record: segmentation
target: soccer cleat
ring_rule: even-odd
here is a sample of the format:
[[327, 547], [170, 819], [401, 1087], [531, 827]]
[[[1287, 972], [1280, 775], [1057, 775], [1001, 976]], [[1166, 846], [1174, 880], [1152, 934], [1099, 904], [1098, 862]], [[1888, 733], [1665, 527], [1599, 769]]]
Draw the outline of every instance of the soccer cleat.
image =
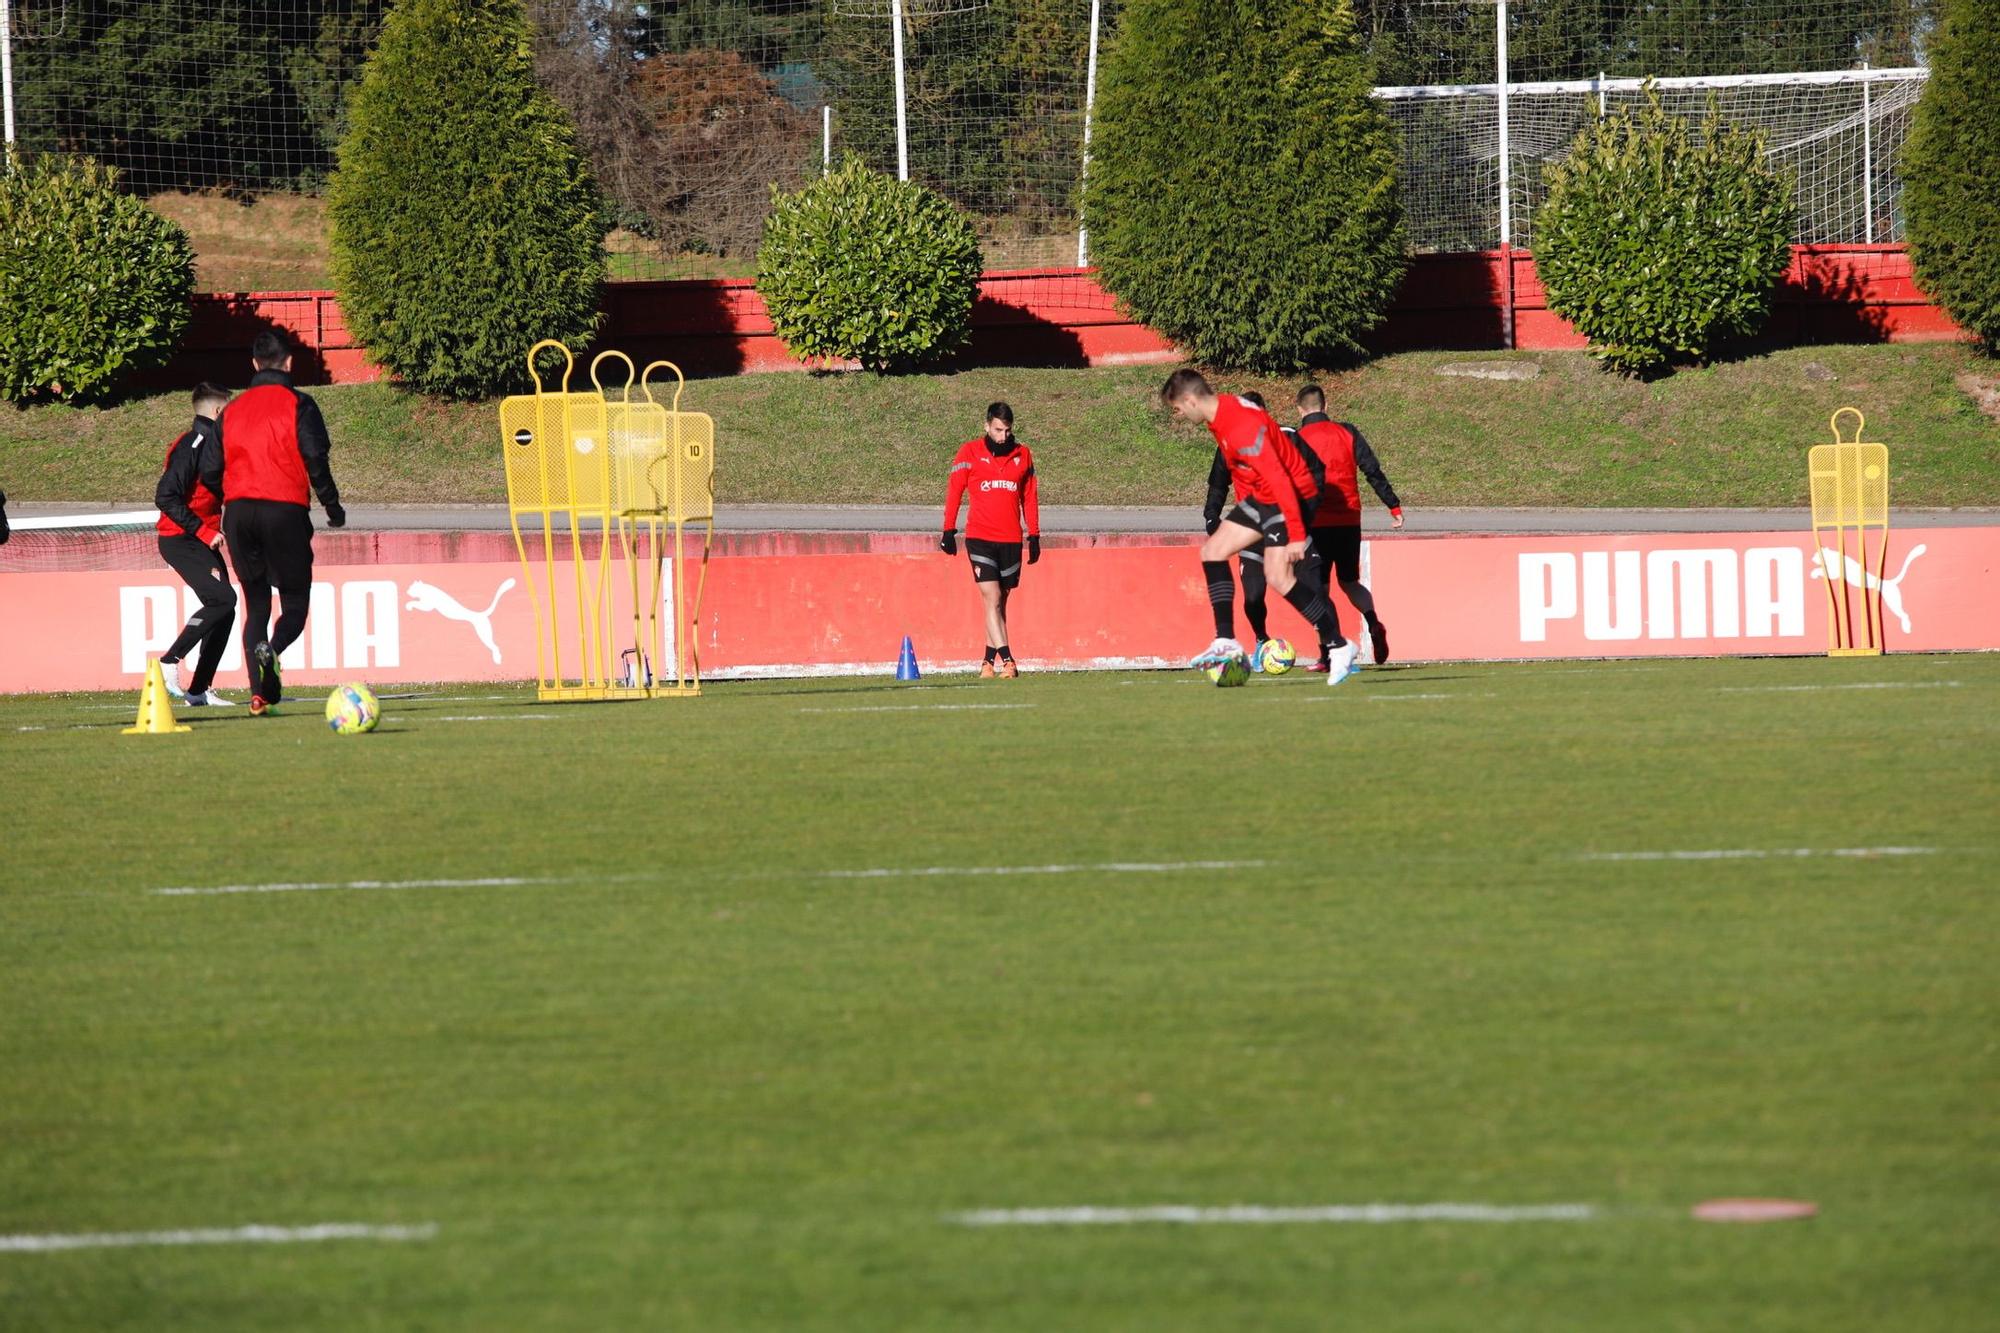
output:
[[236, 706], [233, 701], [228, 700], [211, 690], [203, 693], [189, 693], [183, 701], [190, 706], [199, 707], [209, 706], [222, 707], [229, 707]]
[[981, 663], [978, 674], [981, 679], [993, 679], [996, 675], [995, 664], [993, 660], [989, 659]]
[[270, 710], [271, 706], [262, 696], [253, 694], [249, 704], [249, 714], [254, 717], [265, 716]]
[[1330, 650], [1328, 662], [1328, 685], [1337, 686], [1354, 673], [1359, 646], [1351, 640], [1338, 647]]
[[1014, 658], [1001, 659], [999, 666], [998, 674], [1001, 678], [1012, 679], [1019, 677], [1019, 670]]
[[1370, 619], [1369, 628], [1372, 645], [1374, 663], [1379, 666], [1389, 660], [1390, 650], [1385, 625], [1378, 619]]
[[1239, 643], [1230, 638], [1217, 638], [1205, 649], [1191, 660], [1190, 665], [1200, 670], [1217, 665], [1232, 657], [1246, 657]]
[[253, 692], [253, 713], [259, 711], [255, 705], [259, 697], [269, 706], [280, 702], [282, 695], [281, 671], [277, 657], [267, 641], [258, 643], [253, 650], [257, 688]]
[[1264, 658], [1265, 652], [1271, 641], [1267, 639], [1259, 640], [1256, 647], [1249, 657], [1249, 669], [1254, 673], [1262, 673], [1264, 669]]
[[177, 701], [184, 701], [188, 699], [188, 695], [181, 682], [180, 675], [180, 662], [161, 662], [163, 682], [168, 694]]

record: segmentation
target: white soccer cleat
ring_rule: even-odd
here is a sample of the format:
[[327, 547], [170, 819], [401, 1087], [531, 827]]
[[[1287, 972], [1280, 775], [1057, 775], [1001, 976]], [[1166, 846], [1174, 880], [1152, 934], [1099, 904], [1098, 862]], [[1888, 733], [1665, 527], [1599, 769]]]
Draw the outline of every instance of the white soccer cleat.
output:
[[1230, 658], [1248, 658], [1241, 646], [1235, 640], [1228, 638], [1217, 638], [1204, 650], [1192, 659], [1190, 665], [1195, 668], [1202, 669], [1217, 665]]
[[1336, 687], [1355, 672], [1358, 653], [1358, 646], [1352, 639], [1338, 647], [1329, 651], [1328, 685]]
[[201, 694], [188, 694], [183, 701], [190, 706], [203, 706], [228, 707], [237, 706], [234, 701], [230, 701], [211, 690]]
[[181, 663], [177, 662], [161, 664], [164, 685], [168, 693], [174, 700], [185, 702], [189, 696], [181, 683], [180, 674]]

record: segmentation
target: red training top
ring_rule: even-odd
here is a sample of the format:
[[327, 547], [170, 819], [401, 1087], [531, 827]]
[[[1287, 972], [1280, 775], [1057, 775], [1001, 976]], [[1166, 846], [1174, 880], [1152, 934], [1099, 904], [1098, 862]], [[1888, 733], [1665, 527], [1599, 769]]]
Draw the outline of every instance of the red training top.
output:
[[943, 521], [944, 531], [955, 529], [962, 496], [971, 495], [965, 534], [968, 539], [1010, 543], [1023, 541], [1023, 521], [1028, 535], [1039, 535], [1038, 487], [1032, 456], [1027, 446], [1016, 443], [1004, 453], [994, 453], [985, 437], [963, 443], [954, 459], [949, 476]]
[[1365, 475], [1376, 494], [1393, 515], [1401, 516], [1400, 503], [1373, 451], [1359, 430], [1349, 423], [1333, 421], [1323, 413], [1311, 413], [1302, 420], [1296, 432], [1320, 462], [1326, 482], [1312, 524], [1315, 529], [1360, 526], [1362, 519], [1357, 473]]
[[216, 426], [206, 418], [198, 417], [193, 428], [176, 438], [170, 446], [164, 461], [162, 477], [156, 488], [156, 506], [162, 511], [155, 527], [161, 536], [189, 536], [211, 545], [219, 532], [221, 501], [198, 477], [198, 452], [216, 438]]
[[1319, 488], [1302, 458], [1268, 412], [1233, 394], [1219, 395], [1216, 415], [1208, 426], [1217, 441], [1240, 498], [1278, 506], [1285, 520], [1288, 540], [1303, 541], [1306, 531], [1300, 502], [1316, 497]]

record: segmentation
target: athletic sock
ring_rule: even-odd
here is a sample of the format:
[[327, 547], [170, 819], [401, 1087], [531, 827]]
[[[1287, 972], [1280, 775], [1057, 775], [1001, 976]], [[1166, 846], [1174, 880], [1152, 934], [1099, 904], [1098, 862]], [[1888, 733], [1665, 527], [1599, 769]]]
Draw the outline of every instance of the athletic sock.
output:
[[1341, 647], [1346, 641], [1340, 629], [1338, 618], [1331, 604], [1320, 591], [1308, 587], [1303, 580], [1297, 580], [1285, 595], [1287, 601], [1310, 623], [1318, 630], [1323, 644], [1335, 648]]
[[1244, 611], [1256, 641], [1261, 642], [1269, 638], [1267, 622], [1267, 603], [1264, 598], [1260, 597], [1253, 600], [1246, 595], [1244, 603]]
[[985, 649], [984, 660], [989, 663], [995, 661], [999, 653], [998, 649], [991, 645], [987, 645]]
[[1217, 639], [1233, 639], [1233, 616], [1234, 581], [1228, 562], [1222, 561], [1203, 561], [1202, 566], [1215, 619]]
[[998, 647], [995, 651], [999, 659], [1005, 661], [1010, 661], [1014, 659], [1009, 645], [1003, 644]]

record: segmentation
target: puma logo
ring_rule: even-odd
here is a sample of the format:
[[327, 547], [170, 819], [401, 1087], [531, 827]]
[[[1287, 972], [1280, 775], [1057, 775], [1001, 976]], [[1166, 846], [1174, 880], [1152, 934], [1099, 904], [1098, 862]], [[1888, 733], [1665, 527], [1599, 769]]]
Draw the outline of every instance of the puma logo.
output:
[[1882, 580], [1862, 567], [1855, 558], [1829, 548], [1821, 547], [1811, 577], [1817, 579], [1830, 577], [1829, 571], [1839, 562], [1844, 562], [1844, 580], [1848, 585], [1868, 591], [1880, 590], [1884, 605], [1898, 620], [1905, 635], [1911, 632], [1911, 622], [1902, 605], [1899, 586], [1915, 559], [1925, 553], [1926, 545], [1919, 543], [1908, 552], [1898, 573], [1893, 579]]
[[469, 624], [490, 654], [495, 665], [501, 663], [502, 655], [493, 635], [491, 618], [504, 594], [516, 585], [512, 577], [503, 580], [485, 611], [477, 611], [467, 608], [442, 589], [423, 581], [415, 581], [408, 586], [407, 610], [430, 612]]

